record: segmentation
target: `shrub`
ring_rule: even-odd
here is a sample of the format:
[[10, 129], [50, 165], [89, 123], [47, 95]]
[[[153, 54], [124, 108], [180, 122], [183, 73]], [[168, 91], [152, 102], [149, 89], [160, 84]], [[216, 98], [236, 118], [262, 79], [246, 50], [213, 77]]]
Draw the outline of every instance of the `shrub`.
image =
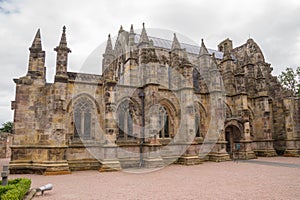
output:
[[17, 179], [10, 180], [8, 181], [8, 185], [4, 186], [0, 186], [0, 200], [22, 200], [25, 195], [30, 188], [31, 182], [31, 180], [26, 178], [15, 178]]

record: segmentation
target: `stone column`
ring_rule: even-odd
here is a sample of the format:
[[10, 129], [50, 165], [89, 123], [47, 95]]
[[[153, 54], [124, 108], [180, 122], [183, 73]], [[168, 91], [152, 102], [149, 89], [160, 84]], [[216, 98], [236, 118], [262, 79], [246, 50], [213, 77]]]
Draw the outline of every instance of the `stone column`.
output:
[[104, 138], [105, 140], [104, 144], [101, 149], [100, 158], [99, 158], [102, 165], [100, 169], [100, 171], [114, 171], [122, 169], [119, 161], [117, 151], [118, 147], [116, 144], [116, 137], [118, 132], [117, 123], [115, 116], [117, 116], [116, 110], [115, 97], [114, 88], [116, 84], [116, 82], [111, 80], [106, 80], [105, 87], [104, 85], [105, 93], [104, 91], [105, 97], [105, 134]]
[[300, 153], [300, 105], [300, 99], [298, 98], [291, 98], [287, 99], [284, 99], [285, 113], [285, 121], [286, 141], [286, 148], [284, 153], [284, 157], [285, 156], [299, 157]]

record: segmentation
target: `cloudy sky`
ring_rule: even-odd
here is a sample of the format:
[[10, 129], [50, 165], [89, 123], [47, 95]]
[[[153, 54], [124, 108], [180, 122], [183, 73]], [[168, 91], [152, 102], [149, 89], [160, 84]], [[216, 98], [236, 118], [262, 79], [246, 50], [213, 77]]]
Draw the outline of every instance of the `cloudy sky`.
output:
[[[0, 65], [1, 69], [0, 76], [0, 123], [13, 120], [13, 113], [10, 109], [10, 102], [14, 100], [15, 84], [11, 79], [26, 75], [29, 49], [37, 29], [41, 27], [42, 42], [43, 48], [46, 52], [47, 81], [52, 83], [55, 65], [55, 53], [52, 49], [58, 45], [63, 24], [67, 26], [67, 36], [68, 44], [72, 51], [69, 58], [69, 71], [79, 71], [86, 59], [94, 49], [106, 40], [108, 33], [115, 35], [121, 24], [127, 31], [132, 23], [136, 29], [141, 29], [143, 21], [149, 29], [154, 28], [167, 29], [181, 34], [199, 44], [203, 37], [208, 48], [215, 48], [219, 42], [227, 38], [232, 39], [235, 47], [243, 44], [250, 36], [259, 44], [265, 55], [266, 61], [272, 64], [274, 69], [274, 74], [278, 74], [287, 66], [295, 67], [300, 65], [300, 0], [253, 0], [249, 1], [233, 0], [135, 0], [83, 0], [0, 0]], [[99, 69], [101, 58], [99, 54]]]

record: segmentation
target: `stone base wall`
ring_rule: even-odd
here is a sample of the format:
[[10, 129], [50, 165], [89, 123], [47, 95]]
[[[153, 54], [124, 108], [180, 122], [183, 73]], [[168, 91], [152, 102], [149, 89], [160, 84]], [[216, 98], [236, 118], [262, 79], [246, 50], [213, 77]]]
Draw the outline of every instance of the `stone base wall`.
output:
[[253, 141], [252, 146], [253, 151], [254, 151], [256, 156], [268, 157], [277, 156], [277, 154], [274, 148], [274, 140], [267, 139], [263, 139], [261, 140], [257, 140]]
[[[47, 175], [66, 174], [71, 173], [71, 171], [86, 170], [98, 170], [102, 172], [107, 171], [116, 171], [128, 168], [137, 168], [141, 167], [141, 163], [145, 168], [159, 168], [170, 164], [195, 165], [203, 163], [205, 161], [213, 161], [218, 162], [231, 160], [230, 156], [224, 149], [224, 145], [226, 142], [219, 141], [214, 145], [209, 153], [205, 155], [199, 154], [199, 152], [203, 144], [201, 143], [194, 143], [190, 145], [184, 144], [170, 144], [165, 146], [160, 144], [144, 144], [142, 157], [140, 157], [140, 146], [137, 144], [124, 145], [120, 146], [114, 145], [103, 145], [97, 144], [84, 146], [83, 144], [72, 144], [69, 146], [58, 147], [52, 146], [12, 146], [12, 155], [13, 159], [10, 163], [10, 169], [11, 173], [31, 173]], [[240, 151], [239, 159], [249, 159], [256, 158], [254, 152], [246, 149]], [[251, 144], [245, 143], [246, 146]]]
[[300, 157], [300, 137], [298, 140], [298, 138], [296, 139], [286, 140], [287, 147], [284, 152], [284, 156], [295, 157]]

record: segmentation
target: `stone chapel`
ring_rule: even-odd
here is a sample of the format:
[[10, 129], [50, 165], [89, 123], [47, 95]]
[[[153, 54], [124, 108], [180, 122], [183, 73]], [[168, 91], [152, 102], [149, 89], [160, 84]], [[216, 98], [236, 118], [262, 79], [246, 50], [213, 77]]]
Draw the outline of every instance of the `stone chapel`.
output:
[[148, 35], [144, 23], [141, 33], [136, 33], [132, 25], [129, 31], [120, 28], [115, 42], [108, 36], [104, 54], [99, 56], [99, 70], [102, 66], [102, 74], [92, 74], [68, 71], [68, 60], [72, 59], [71, 50], [67, 43], [66, 30], [64, 26], [59, 45], [53, 49], [57, 53], [54, 83], [49, 83], [46, 79], [45, 52], [42, 47], [40, 29], [36, 34], [29, 50], [29, 60], [26, 76], [14, 79], [16, 89], [15, 100], [11, 102], [14, 113], [14, 136], [11, 149], [10, 173], [64, 174], [76, 170], [86, 170], [91, 169], [103, 171], [119, 170], [129, 168], [154, 168], [173, 163], [188, 165], [199, 164], [205, 161], [229, 161], [235, 153], [242, 159], [252, 159], [258, 156], [300, 156], [300, 100], [281, 86], [276, 77], [271, 74], [272, 70], [271, 64], [267, 63], [258, 44], [251, 38], [236, 48], [230, 38], [220, 42], [216, 49], [206, 48], [203, 39], [199, 46], [179, 42], [175, 33], [171, 41]]

